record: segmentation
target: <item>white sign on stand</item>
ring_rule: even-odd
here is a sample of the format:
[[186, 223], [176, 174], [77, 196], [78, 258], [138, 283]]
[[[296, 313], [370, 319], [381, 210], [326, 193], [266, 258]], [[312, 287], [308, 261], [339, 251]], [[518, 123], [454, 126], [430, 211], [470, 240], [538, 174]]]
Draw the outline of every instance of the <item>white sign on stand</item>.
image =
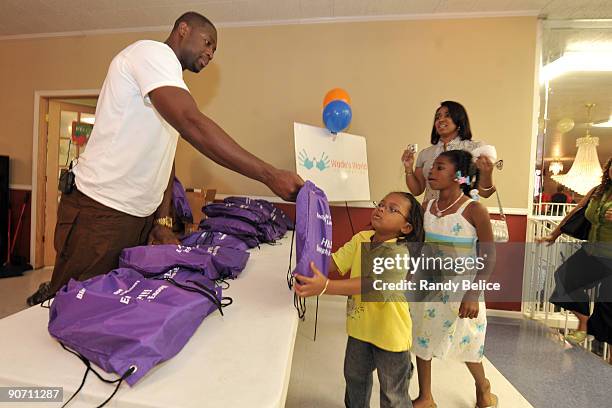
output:
[[370, 201], [370, 195], [367, 158], [366, 141], [364, 137], [341, 132], [335, 135], [331, 134], [327, 129], [298, 123], [294, 123], [296, 171], [304, 180], [310, 180], [325, 192], [329, 201]]

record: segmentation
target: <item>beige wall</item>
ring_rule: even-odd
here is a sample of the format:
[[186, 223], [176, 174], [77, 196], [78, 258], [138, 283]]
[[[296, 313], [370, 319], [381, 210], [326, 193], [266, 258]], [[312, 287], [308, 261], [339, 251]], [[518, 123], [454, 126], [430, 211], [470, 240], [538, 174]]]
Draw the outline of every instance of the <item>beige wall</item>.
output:
[[[353, 23], [231, 28], [220, 29], [218, 51], [212, 64], [199, 75], [185, 73], [186, 80], [202, 111], [211, 116], [247, 149], [279, 167], [294, 168], [293, 121], [321, 126], [321, 102], [326, 91], [337, 86], [347, 89], [352, 98], [353, 120], [349, 132], [367, 137], [372, 198], [376, 199], [391, 190], [403, 187], [403, 172], [399, 158], [406, 143], [418, 143], [421, 149], [428, 145], [433, 114], [440, 101], [448, 99], [460, 101], [467, 107], [476, 139], [494, 144], [505, 163], [504, 171], [495, 175], [506, 206], [526, 208], [527, 198], [537, 20], [530, 17]], [[0, 41], [0, 87], [2, 94], [0, 101], [0, 151], [13, 157], [11, 183], [31, 184], [33, 95], [35, 90], [52, 90], [100, 88], [109, 62], [115, 53], [132, 41], [143, 38], [164, 39], [165, 32], [43, 39]], [[177, 173], [186, 186], [214, 186], [222, 193], [271, 195], [264, 186], [221, 168], [202, 157], [191, 147], [181, 142], [177, 154]]]

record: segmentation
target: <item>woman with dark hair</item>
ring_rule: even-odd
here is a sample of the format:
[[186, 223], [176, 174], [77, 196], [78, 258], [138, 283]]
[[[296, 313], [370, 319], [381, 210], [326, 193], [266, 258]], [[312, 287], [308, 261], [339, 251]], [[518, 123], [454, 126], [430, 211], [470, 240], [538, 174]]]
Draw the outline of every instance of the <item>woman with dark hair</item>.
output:
[[[407, 186], [411, 193], [418, 196], [425, 192], [424, 202], [437, 197], [437, 191], [431, 189], [427, 180], [433, 163], [437, 156], [444, 151], [451, 150], [465, 150], [471, 152], [485, 145], [485, 143], [472, 140], [472, 134], [469, 120], [466, 110], [460, 103], [452, 101], [444, 101], [436, 111], [431, 134], [431, 146], [419, 152], [415, 165], [415, 152], [409, 148], [403, 152], [402, 159], [405, 169], [405, 178]], [[492, 181], [493, 163], [488, 156], [480, 155], [476, 161], [476, 165], [479, 171], [479, 196], [488, 197], [496, 191]]]
[[[561, 229], [575, 212], [586, 206], [585, 217], [591, 224], [587, 242], [576, 252], [563, 263], [555, 273], [555, 289], [551, 298], [551, 302], [572, 312], [580, 320], [577, 330], [566, 336], [567, 340], [576, 343], [582, 343], [588, 334], [593, 335], [600, 342], [612, 343], [612, 158], [609, 158], [604, 167], [601, 183], [592, 189], [560, 223], [550, 235], [538, 241], [551, 244], [562, 234]], [[599, 286], [597, 299], [593, 312], [590, 317], [589, 297], [585, 291]]]

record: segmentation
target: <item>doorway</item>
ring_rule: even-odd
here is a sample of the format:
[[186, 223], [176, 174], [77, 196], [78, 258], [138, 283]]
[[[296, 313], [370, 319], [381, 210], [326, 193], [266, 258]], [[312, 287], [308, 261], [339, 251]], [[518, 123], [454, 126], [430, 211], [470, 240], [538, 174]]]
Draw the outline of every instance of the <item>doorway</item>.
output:
[[97, 92], [78, 95], [68, 91], [47, 96], [37, 95], [35, 106], [35, 133], [33, 161], [34, 168], [33, 193], [35, 204], [32, 209], [31, 254], [31, 262], [34, 267], [53, 266], [55, 262], [54, 235], [59, 200], [61, 196], [58, 186], [60, 174], [67, 170], [72, 160], [77, 159], [86, 149], [88, 137], [95, 122], [95, 108], [97, 101]]

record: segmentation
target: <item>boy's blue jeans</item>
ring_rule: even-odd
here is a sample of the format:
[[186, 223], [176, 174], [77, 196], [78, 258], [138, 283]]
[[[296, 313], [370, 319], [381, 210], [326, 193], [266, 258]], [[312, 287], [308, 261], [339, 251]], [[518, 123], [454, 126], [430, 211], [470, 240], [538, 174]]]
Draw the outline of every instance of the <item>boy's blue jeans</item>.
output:
[[376, 368], [380, 386], [380, 408], [398, 408], [413, 407], [408, 391], [411, 369], [410, 352], [392, 352], [383, 350], [370, 343], [365, 342], [348, 336], [344, 365], [344, 374], [346, 382], [345, 399], [345, 407], [350, 408], [369, 408], [373, 381], [373, 372]]

